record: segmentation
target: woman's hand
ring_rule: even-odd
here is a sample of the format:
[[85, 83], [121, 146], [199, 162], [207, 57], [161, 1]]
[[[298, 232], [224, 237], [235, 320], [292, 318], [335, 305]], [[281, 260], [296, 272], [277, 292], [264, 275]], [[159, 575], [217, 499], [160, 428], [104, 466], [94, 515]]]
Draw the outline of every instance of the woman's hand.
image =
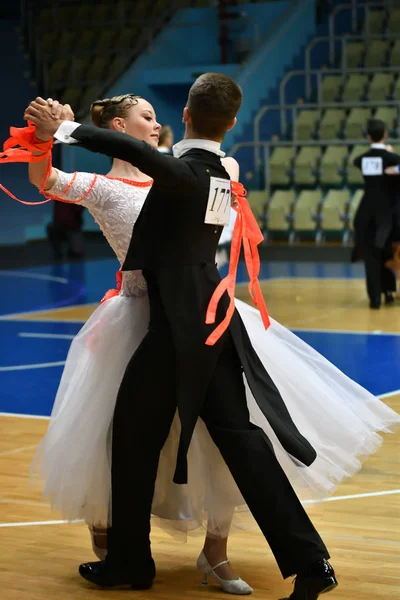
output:
[[70, 106], [66, 105], [62, 107], [61, 115], [59, 115], [61, 105], [57, 102], [50, 99], [48, 101], [38, 97], [35, 101], [31, 102], [25, 111], [24, 118], [34, 123], [37, 129], [36, 134], [39, 139], [46, 140], [51, 139], [63, 121], [68, 120], [74, 120], [74, 114]]

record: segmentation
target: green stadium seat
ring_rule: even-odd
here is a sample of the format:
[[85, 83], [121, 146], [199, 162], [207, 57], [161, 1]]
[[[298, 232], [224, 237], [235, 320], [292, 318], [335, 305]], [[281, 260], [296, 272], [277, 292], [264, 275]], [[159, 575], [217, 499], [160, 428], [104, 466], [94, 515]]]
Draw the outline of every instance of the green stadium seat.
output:
[[101, 81], [106, 74], [106, 70], [109, 64], [109, 60], [107, 56], [97, 56], [91, 64], [88, 70], [86, 78], [88, 82], [92, 83], [93, 82]]
[[376, 112], [374, 118], [382, 120], [385, 122], [389, 130], [395, 129], [398, 119], [399, 110], [395, 107], [379, 107]]
[[344, 189], [342, 190], [330, 190], [327, 195], [321, 209], [320, 218], [321, 227], [323, 231], [345, 231], [345, 216], [350, 200], [350, 193], [348, 189]]
[[61, 102], [64, 104], [70, 104], [74, 112], [79, 105], [81, 99], [82, 93], [82, 88], [67, 88], [64, 92], [61, 97]]
[[394, 100], [400, 100], [400, 78], [399, 76], [395, 82], [394, 88], [393, 95]]
[[354, 146], [352, 152], [350, 153], [348, 165], [347, 183], [352, 186], [357, 185], [363, 184], [364, 182], [360, 169], [353, 166], [353, 162], [355, 158], [367, 151], [369, 147], [367, 143], [363, 145], [358, 145]]
[[394, 33], [396, 34], [400, 33], [400, 9], [392, 9], [389, 16], [388, 25], [388, 30], [390, 33]]
[[339, 95], [340, 91], [343, 81], [343, 77], [340, 75], [330, 75], [324, 77], [322, 81], [321, 94], [322, 102], [327, 103], [331, 103], [335, 102]]
[[364, 31], [369, 34], [376, 35], [383, 33], [385, 25], [387, 15], [385, 10], [374, 10], [368, 9], [368, 19], [366, 14]]
[[319, 132], [319, 136], [321, 140], [331, 140], [336, 138], [341, 132], [345, 118], [345, 110], [341, 109], [327, 109], [324, 114], [324, 115], [320, 124]]
[[295, 232], [309, 231], [315, 231], [317, 226], [315, 217], [319, 210], [322, 200], [322, 194], [321, 190], [303, 190], [300, 194], [297, 202], [294, 208], [293, 215], [293, 228]]
[[344, 175], [341, 171], [344, 167], [345, 161], [348, 155], [348, 146], [335, 145], [333, 146], [329, 146], [326, 151], [321, 160], [320, 179], [320, 183], [323, 185], [338, 185], [342, 183]]
[[76, 41], [76, 54], [78, 55], [84, 52], [92, 49], [94, 45], [98, 35], [97, 31], [93, 29], [86, 29], [80, 32], [78, 37]]
[[266, 190], [256, 191], [258, 190], [253, 190], [248, 193], [247, 198], [249, 204], [261, 228], [265, 226], [265, 213], [266, 207], [268, 200], [268, 191]]
[[65, 79], [67, 71], [70, 67], [70, 60], [65, 58], [61, 59], [56, 59], [51, 65], [49, 69], [48, 74], [50, 85], [53, 85], [58, 82], [66, 80]]
[[315, 171], [317, 167], [319, 159], [321, 155], [321, 147], [317, 146], [303, 146], [295, 159], [295, 173], [294, 180], [297, 185], [314, 185], [316, 181], [316, 175]]
[[400, 39], [397, 39], [394, 44], [393, 47], [391, 54], [390, 60], [391, 66], [399, 66], [400, 68]]
[[289, 173], [288, 172], [291, 167], [293, 158], [295, 154], [295, 147], [277, 147], [274, 151], [270, 160], [269, 168], [270, 172], [270, 185], [289, 185], [290, 181]]
[[368, 76], [363, 74], [350, 74], [345, 84], [344, 88], [343, 97], [343, 101], [348, 102], [358, 102], [364, 96], [367, 83], [368, 83]]
[[309, 110], [305, 109], [300, 111], [296, 121], [297, 139], [307, 141], [311, 139], [313, 133], [316, 129], [317, 124], [320, 114], [319, 110]]
[[295, 190], [276, 190], [273, 195], [269, 204], [267, 212], [267, 227], [268, 231], [289, 231], [291, 226], [288, 218], [292, 211], [295, 200]]
[[378, 67], [386, 63], [387, 62], [387, 58], [389, 46], [389, 42], [382, 40], [373, 40], [368, 44], [365, 62], [365, 66], [369, 68]]
[[368, 94], [369, 100], [374, 101], [385, 101], [391, 95], [391, 91], [393, 86], [393, 75], [389, 73], [375, 73], [372, 79], [369, 87]]
[[362, 62], [365, 51], [365, 46], [364, 42], [351, 42], [347, 41], [346, 46], [345, 53], [347, 65], [348, 68], [356, 68], [360, 66]]
[[348, 139], [358, 140], [364, 137], [366, 125], [368, 120], [371, 116], [371, 109], [365, 108], [353, 108], [351, 110], [345, 126], [345, 134]]

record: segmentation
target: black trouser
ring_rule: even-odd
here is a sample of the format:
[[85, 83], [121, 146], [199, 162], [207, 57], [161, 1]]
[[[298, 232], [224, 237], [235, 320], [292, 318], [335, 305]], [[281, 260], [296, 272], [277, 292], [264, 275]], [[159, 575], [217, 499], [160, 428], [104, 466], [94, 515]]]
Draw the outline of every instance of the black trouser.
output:
[[364, 259], [367, 291], [370, 301], [374, 303], [380, 303], [382, 293], [384, 293], [396, 291], [396, 279], [392, 271], [384, 267], [386, 260], [392, 257], [392, 246], [390, 241], [384, 248], [377, 248], [375, 243], [376, 235], [376, 227], [375, 220], [371, 219], [368, 224], [364, 236]]
[[[128, 364], [118, 396], [113, 423], [112, 471], [112, 527], [109, 531], [109, 547], [107, 561], [111, 569], [137, 573], [145, 570], [150, 558], [150, 514], [160, 452], [166, 440], [176, 410], [175, 357], [169, 331], [150, 331]], [[231, 338], [228, 334], [208, 390], [201, 416], [228, 466], [242, 494], [273, 552], [284, 577], [302, 572], [315, 562], [328, 557], [327, 550], [303, 508], [274, 454], [271, 444], [262, 430], [250, 423], [241, 366]]]

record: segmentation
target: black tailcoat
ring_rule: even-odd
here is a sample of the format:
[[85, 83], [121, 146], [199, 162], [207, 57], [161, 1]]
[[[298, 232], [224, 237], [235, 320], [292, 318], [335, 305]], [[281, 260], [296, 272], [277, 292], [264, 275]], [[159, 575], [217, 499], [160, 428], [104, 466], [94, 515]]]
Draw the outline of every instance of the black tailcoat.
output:
[[[175, 478], [175, 483], [185, 483], [187, 479], [186, 455], [195, 425], [222, 347], [220, 339], [214, 346], [207, 346], [205, 342], [210, 333], [224, 317], [228, 302], [226, 293], [220, 304], [215, 325], [206, 325], [205, 320], [208, 303], [221, 278], [214, 262], [222, 227], [204, 223], [210, 187], [210, 176], [230, 179], [217, 154], [201, 149], [190, 149], [179, 159], [160, 153], [149, 145], [122, 134], [89, 126], [79, 126], [72, 135], [86, 149], [130, 162], [155, 180], [136, 223], [123, 270], [142, 269], [145, 277], [153, 283], [149, 289], [155, 290], [161, 302], [165, 323], [172, 333], [176, 358], [177, 403], [181, 424], [181, 436]], [[252, 393], [285, 450], [293, 457], [305, 465], [309, 465], [317, 458], [314, 449], [297, 429], [277, 389], [255, 353], [239, 315], [236, 311], [225, 335], [231, 335]]]

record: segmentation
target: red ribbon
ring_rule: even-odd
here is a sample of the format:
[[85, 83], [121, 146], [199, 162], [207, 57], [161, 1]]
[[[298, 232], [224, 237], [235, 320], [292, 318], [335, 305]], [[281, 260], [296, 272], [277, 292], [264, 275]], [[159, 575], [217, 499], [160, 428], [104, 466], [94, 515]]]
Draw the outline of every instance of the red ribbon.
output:
[[[3, 151], [0, 155], [0, 163], [19, 163], [23, 162], [27, 163], [40, 162], [47, 159], [47, 165], [40, 189], [40, 193], [46, 195], [44, 188], [52, 168], [52, 156], [53, 138], [49, 141], [41, 141], [35, 137], [36, 129], [34, 123], [28, 122], [28, 127], [20, 128], [10, 127], [10, 136], [5, 142], [3, 146]], [[25, 205], [40, 205], [51, 201], [51, 197], [39, 202], [28, 202], [20, 200], [2, 185], [0, 183], [0, 188], [13, 199]], [[34, 156], [34, 152], [42, 152], [43, 154]]]
[[244, 250], [245, 261], [250, 280], [248, 287], [251, 299], [260, 312], [266, 330], [270, 325], [270, 321], [265, 301], [263, 297], [258, 278], [260, 270], [260, 260], [257, 246], [262, 242], [264, 238], [246, 198], [246, 191], [241, 183], [232, 182], [232, 193], [237, 195], [235, 210], [238, 212], [232, 238], [230, 260], [228, 275], [219, 283], [210, 300], [206, 315], [206, 324], [215, 324], [217, 308], [220, 300], [224, 293], [228, 293], [230, 300], [226, 315], [222, 321], [214, 330], [206, 340], [206, 345], [213, 346], [228, 328], [235, 309], [234, 301], [237, 270], [242, 242]]
[[117, 285], [116, 289], [109, 289], [103, 297], [100, 303], [102, 303], [114, 297], [119, 295], [121, 290], [122, 284], [122, 268], [121, 268], [117, 271], [116, 275], [116, 279]]

